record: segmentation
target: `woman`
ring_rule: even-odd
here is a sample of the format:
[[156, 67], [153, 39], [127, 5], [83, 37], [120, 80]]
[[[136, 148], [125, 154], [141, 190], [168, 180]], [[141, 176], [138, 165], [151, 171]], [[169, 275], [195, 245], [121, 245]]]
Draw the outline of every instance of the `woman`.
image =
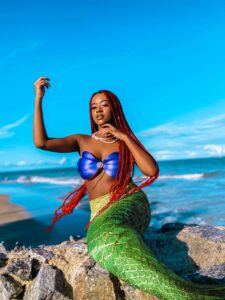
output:
[[[41, 103], [46, 89], [50, 87], [49, 78], [41, 76], [34, 84], [36, 91], [34, 121], [34, 142], [37, 147], [47, 151], [62, 152], [71, 152], [78, 151], [81, 157], [78, 162], [78, 170], [84, 181], [80, 187], [68, 195], [61, 206], [56, 210], [54, 220], [47, 230], [50, 230], [54, 224], [61, 216], [71, 213], [83, 196], [88, 193], [91, 211], [91, 218], [87, 225], [87, 244], [89, 253], [98, 263], [102, 267], [106, 269], [122, 280], [148, 293], [155, 295], [161, 299], [172, 300], [225, 299], [225, 286], [202, 285], [184, 280], [158, 260], [142, 239], [143, 234], [150, 222], [151, 211], [147, 196], [141, 189], [155, 181], [159, 174], [159, 168], [156, 161], [140, 142], [129, 127], [123, 112], [119, 99], [112, 92], [105, 90], [98, 91], [92, 95], [89, 104], [92, 135], [75, 134], [62, 138], [48, 138], [43, 120]], [[134, 162], [146, 177], [138, 187], [132, 180], [134, 169]]]

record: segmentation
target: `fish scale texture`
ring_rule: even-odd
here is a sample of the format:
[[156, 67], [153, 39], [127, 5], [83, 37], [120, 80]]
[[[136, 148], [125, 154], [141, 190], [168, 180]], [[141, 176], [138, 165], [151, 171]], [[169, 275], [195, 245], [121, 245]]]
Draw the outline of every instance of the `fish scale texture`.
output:
[[[150, 222], [151, 215], [150, 204], [144, 191], [140, 190], [128, 196], [125, 195], [98, 216], [90, 225], [87, 232], [87, 245], [89, 254], [98, 264], [123, 281], [145, 292], [164, 300], [208, 300], [225, 299], [225, 285], [206, 285], [194, 283], [186, 280], [176, 274], [164, 264], [158, 260], [144, 240], [143, 234]], [[91, 220], [97, 212], [109, 199], [109, 194], [90, 200], [91, 214]]]

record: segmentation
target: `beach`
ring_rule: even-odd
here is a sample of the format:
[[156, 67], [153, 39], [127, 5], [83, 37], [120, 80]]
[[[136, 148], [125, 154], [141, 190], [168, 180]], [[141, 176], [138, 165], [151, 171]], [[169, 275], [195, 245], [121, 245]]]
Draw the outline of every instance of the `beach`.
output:
[[10, 203], [10, 195], [6, 193], [4, 194], [0, 194], [0, 243], [2, 240], [7, 250], [11, 250], [15, 247], [17, 242], [21, 245], [25, 245], [26, 247], [31, 246], [35, 247], [41, 244], [50, 245], [57, 244], [66, 240], [71, 236], [85, 236], [86, 233], [84, 228], [89, 219], [89, 215], [85, 212], [79, 209], [74, 213], [64, 218], [57, 223], [51, 232], [46, 232], [47, 226], [50, 226], [53, 216], [53, 211], [49, 214], [43, 214], [43, 216], [36, 216], [31, 214], [27, 208], [21, 205]]
[[14, 204], [10, 203], [10, 198], [8, 195], [4, 194], [0, 194], [0, 225], [6, 224], [8, 223], [15, 222], [20, 220], [24, 220], [32, 218], [32, 217], [23, 207], [16, 204]]

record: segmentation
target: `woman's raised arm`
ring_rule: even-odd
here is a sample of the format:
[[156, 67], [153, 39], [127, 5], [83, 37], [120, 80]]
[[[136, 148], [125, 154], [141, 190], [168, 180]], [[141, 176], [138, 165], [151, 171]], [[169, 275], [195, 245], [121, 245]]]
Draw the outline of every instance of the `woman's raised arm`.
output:
[[80, 141], [82, 137], [82, 134], [74, 134], [67, 136], [63, 138], [49, 138], [47, 135], [44, 123], [43, 117], [42, 104], [42, 100], [44, 96], [45, 92], [45, 85], [48, 89], [50, 86], [49, 82], [46, 82], [51, 79], [45, 77], [41, 77], [34, 83], [35, 91], [36, 89], [35, 102], [34, 118], [33, 125], [33, 137], [34, 143], [36, 147], [47, 151], [60, 152], [72, 152], [79, 151], [79, 147]]

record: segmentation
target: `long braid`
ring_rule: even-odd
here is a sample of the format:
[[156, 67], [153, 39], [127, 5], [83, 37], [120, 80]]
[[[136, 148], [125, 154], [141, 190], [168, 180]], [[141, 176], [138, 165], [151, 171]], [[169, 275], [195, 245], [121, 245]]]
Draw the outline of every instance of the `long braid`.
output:
[[[87, 194], [86, 184], [84, 183], [77, 189], [76, 189], [67, 195], [63, 202], [63, 204], [54, 212], [55, 216], [52, 221], [51, 225], [47, 227], [47, 231], [50, 231], [57, 221], [64, 215], [66, 215], [72, 213], [74, 209], [82, 198]], [[58, 212], [61, 208], [61, 212], [58, 213]]]
[[[87, 223], [86, 228], [87, 229], [97, 216], [98, 216], [110, 206], [110, 205], [118, 200], [125, 194], [129, 195], [141, 189], [146, 186], [152, 184], [156, 180], [159, 175], [159, 168], [157, 163], [154, 159], [157, 170], [155, 176], [147, 176], [141, 181], [142, 183], [138, 186], [132, 187], [127, 193], [127, 186], [130, 182], [130, 178], [133, 177], [134, 171], [134, 164], [135, 162], [133, 157], [129, 150], [123, 141], [119, 141], [119, 158], [118, 167], [116, 175], [117, 180], [113, 183], [110, 189], [111, 195], [108, 202], [102, 207], [92, 219], [92, 220]], [[95, 93], [94, 93], [92, 97], [98, 93], [103, 93], [109, 100], [112, 111], [113, 121], [117, 129], [131, 137], [145, 152], [152, 156], [138, 139], [132, 131], [129, 125], [126, 120], [119, 100], [116, 95], [109, 91], [105, 90], [101, 90]], [[94, 123], [91, 117], [92, 124]], [[93, 131], [94, 126], [91, 126]], [[115, 116], [118, 115], [119, 119]]]

